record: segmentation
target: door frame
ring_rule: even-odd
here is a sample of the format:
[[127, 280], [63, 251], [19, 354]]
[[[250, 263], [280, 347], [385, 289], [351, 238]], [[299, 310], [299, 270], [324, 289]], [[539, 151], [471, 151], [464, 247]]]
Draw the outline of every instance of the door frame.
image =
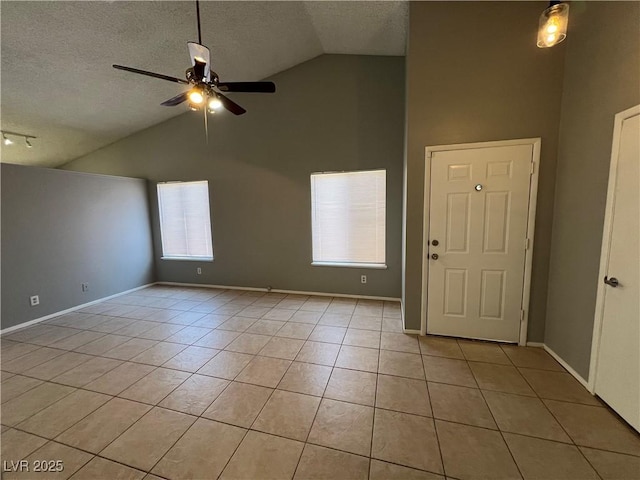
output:
[[611, 242], [611, 236], [613, 225], [613, 213], [616, 193], [615, 188], [617, 177], [617, 169], [623, 121], [640, 113], [640, 104], [615, 114], [614, 125], [607, 192], [600, 261], [599, 272], [597, 282], [597, 290], [591, 351], [588, 384], [588, 390], [595, 395], [595, 388], [597, 368], [604, 315], [604, 306], [605, 288], [604, 284], [600, 279], [604, 278], [608, 271]]
[[431, 146], [425, 147], [425, 165], [423, 211], [422, 290], [421, 319], [421, 335], [426, 335], [427, 329], [428, 275], [429, 264], [427, 255], [428, 249], [430, 212], [431, 174], [431, 157], [434, 152], [511, 146], [526, 145], [532, 145], [532, 171], [530, 179], [527, 229], [528, 247], [525, 251], [525, 258], [524, 281], [522, 296], [522, 308], [524, 312], [520, 327], [519, 345], [526, 345], [529, 314], [529, 307], [532, 267], [534, 241], [540, 159], [541, 137], [520, 139]]

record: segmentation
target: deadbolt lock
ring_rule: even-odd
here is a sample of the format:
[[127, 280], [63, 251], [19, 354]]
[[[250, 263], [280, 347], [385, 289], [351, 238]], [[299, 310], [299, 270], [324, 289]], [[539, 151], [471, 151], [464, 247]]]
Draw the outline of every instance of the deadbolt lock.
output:
[[439, 241], [438, 240], [434, 240], [431, 242], [433, 246], [437, 246], [439, 245]]

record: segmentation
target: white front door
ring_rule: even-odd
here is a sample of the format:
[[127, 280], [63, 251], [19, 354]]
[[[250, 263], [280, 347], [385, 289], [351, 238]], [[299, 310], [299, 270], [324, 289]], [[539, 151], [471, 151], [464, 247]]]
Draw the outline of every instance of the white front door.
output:
[[616, 125], [607, 203], [607, 217], [603, 242], [599, 296], [601, 316], [601, 329], [595, 381], [595, 393], [636, 429], [640, 431], [640, 244], [640, 106], [632, 110], [632, 116], [620, 117]]
[[521, 326], [530, 189], [533, 157], [533, 144], [514, 145], [440, 151], [433, 151], [431, 158], [431, 169], [428, 248], [427, 333], [472, 338], [512, 342], [518, 342]]

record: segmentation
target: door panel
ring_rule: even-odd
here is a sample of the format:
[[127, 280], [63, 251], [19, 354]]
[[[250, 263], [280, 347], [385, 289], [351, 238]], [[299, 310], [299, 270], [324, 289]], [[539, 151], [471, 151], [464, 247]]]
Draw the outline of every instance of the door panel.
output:
[[614, 188], [613, 205], [607, 205], [607, 210], [612, 210], [609, 251], [602, 254], [608, 255], [607, 276], [616, 278], [620, 285], [616, 287], [605, 286], [603, 315], [598, 358], [596, 368], [595, 392], [636, 429], [640, 431], [640, 246], [639, 238], [640, 219], [640, 115], [636, 115], [623, 121], [619, 141], [618, 159], [615, 179], [610, 179], [609, 188]]
[[[519, 338], [524, 280], [525, 256], [525, 242], [528, 222], [529, 194], [533, 148], [531, 144], [433, 152], [431, 162], [431, 184], [429, 222], [429, 256], [427, 294], [427, 333], [516, 342]], [[438, 258], [430, 259], [435, 252]]]

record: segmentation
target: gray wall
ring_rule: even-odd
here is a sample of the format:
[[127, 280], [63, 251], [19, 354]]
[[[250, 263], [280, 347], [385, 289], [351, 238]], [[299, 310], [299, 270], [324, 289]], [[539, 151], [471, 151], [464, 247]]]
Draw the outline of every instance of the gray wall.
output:
[[[144, 180], [83, 174], [42, 168], [1, 164], [2, 282], [2, 329], [149, 283], [153, 281], [153, 258], [146, 185]], [[40, 306], [31, 307], [29, 301], [30, 295], [40, 295]], [[89, 292], [82, 293], [80, 286], [84, 282], [89, 283]]]
[[407, 179], [406, 236], [405, 250], [406, 258], [404, 301], [406, 328], [420, 329], [422, 246], [425, 146], [535, 137], [542, 137], [542, 144], [529, 323], [529, 341], [543, 341], [544, 333], [548, 266], [554, 193], [557, 142], [562, 80], [564, 49], [562, 45], [552, 49], [538, 49], [535, 44], [538, 18], [548, 2], [412, 2], [410, 9], [410, 26], [407, 62], [407, 137], [405, 166]]
[[[248, 113], [241, 117], [218, 113], [211, 123], [209, 145], [204, 145], [203, 116], [190, 112], [141, 132], [64, 166], [69, 169], [146, 178], [154, 182], [172, 180], [208, 180], [210, 189], [214, 254], [214, 263], [162, 260], [154, 187], [150, 190], [158, 280], [195, 283], [245, 286], [399, 297], [401, 286], [401, 236], [404, 111], [404, 57], [391, 57], [324, 55], [275, 76], [278, 92], [273, 95], [236, 94], [233, 98], [247, 108]], [[375, 270], [311, 266], [310, 173], [320, 171], [387, 168], [387, 270]], [[360, 274], [368, 275], [368, 284], [360, 284]], [[196, 275], [196, 267], [202, 267], [202, 275]]]
[[588, 378], [596, 294], [598, 281], [600, 254], [614, 121], [614, 114], [640, 103], [640, 2], [584, 2], [571, 7], [566, 57], [556, 187], [545, 342], [582, 376]]

